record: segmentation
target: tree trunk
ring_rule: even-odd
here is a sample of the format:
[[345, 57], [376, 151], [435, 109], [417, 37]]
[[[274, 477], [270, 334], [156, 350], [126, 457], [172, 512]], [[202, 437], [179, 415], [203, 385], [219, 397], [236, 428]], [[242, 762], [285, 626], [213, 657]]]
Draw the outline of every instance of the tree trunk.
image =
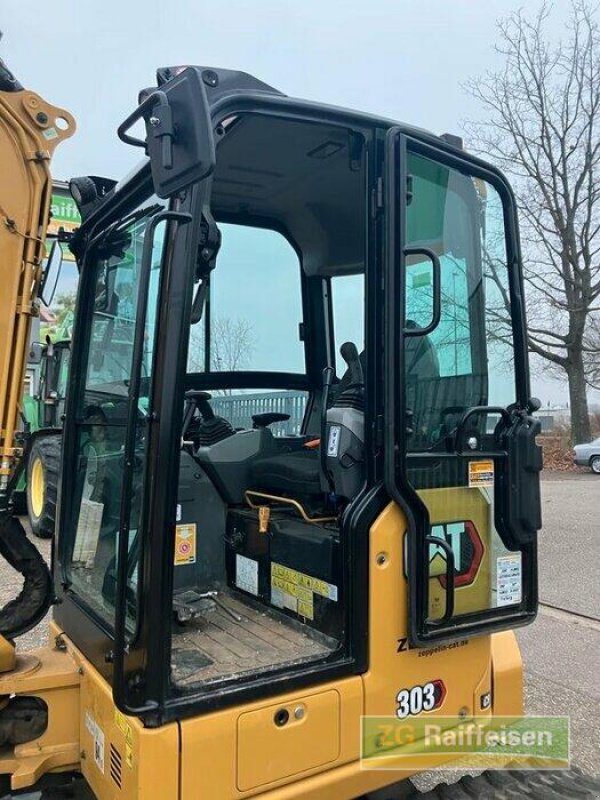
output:
[[586, 389], [585, 372], [582, 352], [570, 353], [569, 363], [566, 368], [568, 380], [570, 403], [571, 432], [572, 444], [578, 444], [591, 442], [591, 429]]

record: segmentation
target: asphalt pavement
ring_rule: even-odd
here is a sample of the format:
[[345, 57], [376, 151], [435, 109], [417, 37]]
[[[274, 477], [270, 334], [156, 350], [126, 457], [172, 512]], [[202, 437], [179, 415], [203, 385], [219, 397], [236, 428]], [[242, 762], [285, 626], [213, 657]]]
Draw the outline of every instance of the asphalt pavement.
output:
[[585, 771], [600, 776], [600, 477], [587, 473], [555, 473], [542, 481], [543, 528], [539, 538], [539, 564], [540, 612], [535, 622], [517, 633], [525, 664], [526, 686], [526, 709], [529, 714], [568, 715], [571, 721], [571, 761]]

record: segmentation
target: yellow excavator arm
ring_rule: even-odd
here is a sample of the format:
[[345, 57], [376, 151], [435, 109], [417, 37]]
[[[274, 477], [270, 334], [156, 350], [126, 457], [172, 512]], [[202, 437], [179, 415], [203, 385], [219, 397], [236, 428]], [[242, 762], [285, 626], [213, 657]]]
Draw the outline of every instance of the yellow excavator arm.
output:
[[75, 122], [71, 114], [48, 103], [35, 93], [23, 88], [1, 60], [0, 61], [0, 370], [0, 553], [24, 576], [25, 584], [20, 595], [0, 611], [0, 634], [13, 637], [32, 627], [45, 612], [51, 595], [49, 574], [36, 548], [27, 540], [19, 521], [11, 513], [11, 496], [23, 462], [24, 450], [15, 437], [18, 428], [32, 317], [38, 313], [40, 288], [43, 278], [46, 233], [50, 214], [51, 191], [50, 160], [57, 145], [75, 132]]

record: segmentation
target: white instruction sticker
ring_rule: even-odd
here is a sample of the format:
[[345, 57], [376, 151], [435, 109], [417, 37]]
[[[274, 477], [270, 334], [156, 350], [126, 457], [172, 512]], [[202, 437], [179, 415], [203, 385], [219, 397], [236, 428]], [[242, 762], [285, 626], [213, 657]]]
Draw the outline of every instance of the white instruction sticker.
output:
[[[298, 602], [297, 598], [275, 587], [271, 591], [271, 604], [278, 608], [287, 609], [297, 613], [298, 609]], [[312, 615], [310, 617], [312, 620]]]
[[242, 590], [258, 596], [258, 562], [254, 560], [238, 554], [236, 557], [236, 586]]
[[338, 457], [341, 431], [341, 426], [337, 425], [332, 425], [330, 428], [329, 433], [327, 449], [327, 456], [332, 457]]
[[96, 724], [94, 719], [92, 715], [88, 709], [85, 714], [85, 725], [88, 732], [94, 740], [96, 733]]
[[79, 517], [77, 525], [73, 555], [73, 562], [91, 569], [94, 565], [94, 561], [100, 533], [104, 508], [103, 504], [84, 498], [81, 502]]
[[98, 724], [96, 724], [96, 735], [94, 741], [94, 759], [96, 764], [101, 772], [104, 773], [104, 733]]
[[85, 714], [85, 726], [93, 741], [94, 761], [101, 772], [104, 773], [104, 756], [105, 742], [104, 733], [88, 709]]
[[506, 556], [501, 556], [497, 558], [497, 607], [518, 604], [522, 601], [522, 577], [521, 554], [517, 553]]

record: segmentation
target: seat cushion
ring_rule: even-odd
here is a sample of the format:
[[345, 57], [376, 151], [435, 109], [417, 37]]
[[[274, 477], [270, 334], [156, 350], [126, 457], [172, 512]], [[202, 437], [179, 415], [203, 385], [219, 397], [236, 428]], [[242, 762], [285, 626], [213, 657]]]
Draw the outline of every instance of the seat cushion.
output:
[[305, 449], [297, 451], [277, 454], [258, 458], [251, 464], [250, 481], [252, 489], [294, 497], [304, 497], [317, 495], [322, 493], [320, 477], [319, 457], [318, 450]]

